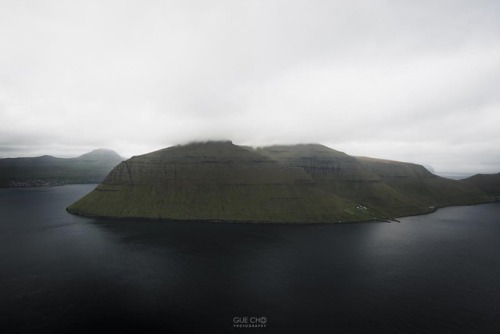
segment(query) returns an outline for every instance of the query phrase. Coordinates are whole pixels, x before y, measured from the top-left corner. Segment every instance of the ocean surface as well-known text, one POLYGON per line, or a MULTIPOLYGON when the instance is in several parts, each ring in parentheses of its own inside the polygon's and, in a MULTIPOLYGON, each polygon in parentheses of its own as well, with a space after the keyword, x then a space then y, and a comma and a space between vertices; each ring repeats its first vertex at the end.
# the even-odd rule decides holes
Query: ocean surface
POLYGON ((65 207, 94 188, 96 185, 70 185, 58 187, 19 189, 0 189, 0 333, 169 333, 174 332, 225 333, 500 333, 500 203, 473 206, 444 208, 433 214, 404 218, 398 223, 365 223, 321 225, 253 224, 179 222, 117 221, 76 217, 65 212, 65 207))

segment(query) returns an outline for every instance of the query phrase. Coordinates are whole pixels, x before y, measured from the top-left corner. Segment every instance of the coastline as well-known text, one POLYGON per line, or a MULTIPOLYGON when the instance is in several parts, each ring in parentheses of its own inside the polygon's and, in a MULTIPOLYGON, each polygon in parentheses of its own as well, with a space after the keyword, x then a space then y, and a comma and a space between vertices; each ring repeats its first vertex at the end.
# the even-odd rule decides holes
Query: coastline
POLYGON ((343 221, 321 222, 305 222, 275 221, 232 220, 216 219, 177 219, 161 218, 139 217, 116 217, 110 216, 88 215, 76 212, 72 212, 66 208, 65 210, 70 214, 81 217, 97 219, 103 219, 113 221, 120 221, 118 220, 134 221, 169 222, 191 222, 214 223, 237 224, 268 224, 291 225, 321 225, 344 224, 367 223, 400 223, 400 219, 408 217, 420 216, 434 213, 441 209, 451 207, 472 206, 496 203, 500 202, 500 198, 491 199, 493 200, 478 203, 464 204, 457 204, 437 206, 433 207, 431 210, 418 213, 394 217, 374 217, 373 219, 363 220, 343 221))

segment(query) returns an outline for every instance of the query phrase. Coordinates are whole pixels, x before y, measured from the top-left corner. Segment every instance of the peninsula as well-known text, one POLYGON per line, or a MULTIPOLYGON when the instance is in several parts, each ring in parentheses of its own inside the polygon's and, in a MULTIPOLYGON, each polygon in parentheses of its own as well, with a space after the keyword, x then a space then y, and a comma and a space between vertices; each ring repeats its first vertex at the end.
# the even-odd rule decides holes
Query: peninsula
POLYGON ((473 185, 440 177, 415 164, 361 157, 354 157, 321 145, 315 144, 253 148, 235 145, 230 141, 218 142, 206 142, 175 146, 131 158, 117 165, 94 190, 68 207, 67 212, 83 216, 112 218, 252 222, 323 223, 377 220, 431 212, 440 207, 454 205, 478 204, 491 201, 492 197, 473 185))

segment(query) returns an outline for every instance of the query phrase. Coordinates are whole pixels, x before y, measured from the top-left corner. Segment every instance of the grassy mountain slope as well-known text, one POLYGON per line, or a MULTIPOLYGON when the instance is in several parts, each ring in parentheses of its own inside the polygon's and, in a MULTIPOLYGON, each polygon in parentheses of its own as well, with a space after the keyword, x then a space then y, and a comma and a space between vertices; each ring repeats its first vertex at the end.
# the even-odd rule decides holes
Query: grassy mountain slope
POLYGON ((255 149, 234 145, 230 142, 207 142, 172 147, 132 158, 119 164, 96 189, 68 207, 68 211, 79 215, 124 218, 172 219, 277 222, 328 222, 369 220, 425 213, 444 205, 470 204, 488 201, 488 197, 482 192, 461 182, 438 177, 419 165, 368 158, 356 158, 321 145, 274 146, 255 149))
POLYGON ((328 192, 359 204, 363 210, 375 217, 394 217, 429 212, 440 206, 480 203, 488 200, 483 193, 461 183, 436 176, 422 166, 408 163, 361 157, 353 157, 325 146, 314 144, 307 145, 281 146, 274 146, 257 149, 260 153, 291 166, 301 167, 314 179, 318 186, 328 192))
POLYGON ((435 208, 451 205, 458 205, 475 204, 485 202, 489 200, 488 196, 474 188, 457 181, 440 177, 430 172, 422 166, 416 164, 370 158, 363 157, 359 157, 358 160, 365 167, 379 176, 384 183, 400 195, 411 199, 410 201, 406 200, 403 205, 396 208, 396 211, 403 215, 411 214, 412 210, 423 211, 431 211, 435 208))
POLYGON ((68 207, 69 212, 90 216, 157 218, 208 220, 295 222, 317 222, 362 219, 369 218, 363 213, 355 215, 349 213, 344 209, 356 207, 354 203, 324 191, 317 187, 313 179, 303 169, 281 164, 267 157, 229 142, 208 142, 173 147, 140 156, 134 157, 116 167, 94 191, 68 207))
POLYGON ((473 186, 490 195, 498 197, 500 196, 500 173, 495 174, 478 174, 462 180, 460 180, 464 183, 468 185, 473 186))
POLYGON ((75 158, 58 158, 51 156, 47 156, 24 158, 14 158, 0 159, 0 186, 4 187, 15 186, 22 186, 51 185, 73 183, 94 183, 101 182, 105 177, 109 171, 124 159, 112 150, 98 149, 75 158))

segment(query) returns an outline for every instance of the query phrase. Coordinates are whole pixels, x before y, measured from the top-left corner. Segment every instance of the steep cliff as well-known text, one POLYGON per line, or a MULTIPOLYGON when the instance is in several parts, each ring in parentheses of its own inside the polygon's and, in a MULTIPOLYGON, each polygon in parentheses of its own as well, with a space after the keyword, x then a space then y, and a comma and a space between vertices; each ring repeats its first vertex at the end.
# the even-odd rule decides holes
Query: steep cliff
POLYGON ((317 187, 310 175, 300 168, 284 165, 267 157, 229 142, 209 142, 172 147, 132 158, 118 165, 94 191, 68 207, 68 212, 88 216, 98 216, 122 218, 131 218, 207 220, 279 222, 317 222, 362 219, 369 218, 364 213, 353 215, 344 209, 356 207, 356 205, 333 194, 328 193, 317 187))

